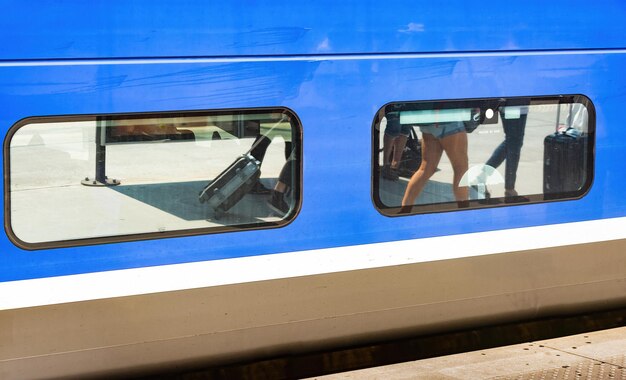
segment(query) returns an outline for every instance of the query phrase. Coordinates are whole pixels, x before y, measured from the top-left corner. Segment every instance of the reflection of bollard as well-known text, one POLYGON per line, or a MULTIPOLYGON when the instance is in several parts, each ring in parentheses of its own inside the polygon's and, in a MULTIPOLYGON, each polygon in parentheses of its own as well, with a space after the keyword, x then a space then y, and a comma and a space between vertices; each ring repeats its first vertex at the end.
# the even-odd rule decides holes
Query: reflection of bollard
POLYGON ((102 182, 95 178, 84 177, 84 178, 85 179, 81 180, 81 184, 87 186, 93 186, 99 187, 106 186, 116 186, 121 184, 121 181, 120 181, 116 179, 108 179, 108 177, 105 177, 104 181, 102 182))
POLYGON ((106 167, 106 148, 104 135, 105 133, 105 126, 98 124, 96 128, 96 140, 95 163, 95 174, 94 178, 85 177, 80 183, 86 186, 115 186, 120 184, 120 181, 116 180, 111 180, 105 175, 106 167))

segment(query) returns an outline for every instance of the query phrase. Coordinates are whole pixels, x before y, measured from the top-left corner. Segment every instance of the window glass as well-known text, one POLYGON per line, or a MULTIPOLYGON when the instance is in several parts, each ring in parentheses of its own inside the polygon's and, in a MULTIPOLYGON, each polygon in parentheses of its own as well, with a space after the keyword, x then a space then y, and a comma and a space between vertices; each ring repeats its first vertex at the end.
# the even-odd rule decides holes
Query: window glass
POLYGON ((145 114, 79 117, 33 118, 23 120, 13 127, 5 145, 5 171, 8 175, 5 198, 7 206, 5 217, 12 239, 25 249, 91 243, 82 239, 127 240, 277 226, 284 224, 294 217, 300 204, 301 130, 296 116, 283 108, 239 111, 145 114))
POLYGON ((593 152, 595 121, 594 107, 587 97, 571 96, 414 102, 389 103, 379 111, 374 121, 373 142, 373 192, 375 205, 385 215, 393 215, 524 204, 549 200, 573 199, 583 196, 589 189, 593 176, 593 152))

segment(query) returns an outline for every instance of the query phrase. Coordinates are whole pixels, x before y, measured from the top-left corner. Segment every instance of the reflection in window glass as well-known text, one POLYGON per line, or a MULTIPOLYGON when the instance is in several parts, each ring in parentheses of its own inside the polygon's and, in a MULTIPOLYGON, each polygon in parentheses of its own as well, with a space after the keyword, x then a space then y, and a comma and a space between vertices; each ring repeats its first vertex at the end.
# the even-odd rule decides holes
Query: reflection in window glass
POLYGON ((553 200, 579 198, 589 190, 593 175, 593 140, 595 124, 595 115, 592 103, 584 96, 548 97, 393 103, 382 108, 377 115, 374 125, 373 184, 374 203, 384 215, 445 211, 469 208, 487 207, 553 200))
POLYGON ((84 243, 83 239, 119 237, 113 240, 125 240, 277 226, 285 224, 296 214, 300 199, 300 127, 296 117, 285 109, 232 112, 199 112, 179 114, 122 115, 89 117, 41 118, 25 119, 13 128, 5 150, 8 179, 9 229, 14 241, 25 248, 73 245, 84 243))

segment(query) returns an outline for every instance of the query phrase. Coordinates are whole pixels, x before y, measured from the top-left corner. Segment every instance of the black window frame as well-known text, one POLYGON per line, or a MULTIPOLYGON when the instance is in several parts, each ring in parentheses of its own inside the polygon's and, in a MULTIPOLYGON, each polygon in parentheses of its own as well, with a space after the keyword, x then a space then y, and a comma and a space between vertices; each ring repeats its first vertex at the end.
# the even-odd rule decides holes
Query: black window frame
MULTIPOLYGON (((303 126, 301 120, 294 110, 282 106, 275 107, 241 108, 170 111, 135 112, 125 113, 93 114, 44 116, 30 116, 19 120, 10 127, 4 139, 3 157, 4 177, 4 223, 5 231, 10 241, 17 247, 28 251, 118 243, 215 234, 282 228, 292 223, 301 211, 303 194, 303 126), (292 124, 292 143, 295 150, 296 160, 293 192, 295 204, 288 214, 278 221, 265 221, 261 223, 226 225, 217 227, 195 228, 158 232, 149 232, 98 237, 39 242, 35 243, 24 241, 15 234, 12 227, 11 208, 11 168, 10 147, 12 138, 19 129, 29 124, 39 123, 78 122, 102 120, 164 118, 256 114, 261 113, 282 113, 288 115, 292 124)), ((105 145, 118 144, 109 140, 110 136, 106 135, 105 145)), ((140 142, 122 143, 123 144, 135 144, 140 142)))
POLYGON ((558 201, 565 201, 581 199, 589 192, 593 184, 595 172, 595 153, 596 113, 595 106, 589 97, 581 94, 569 95, 521 96, 494 98, 478 98, 456 99, 395 101, 387 103, 378 110, 373 119, 371 129, 372 142, 371 157, 371 199, 377 211, 383 215, 389 217, 407 216, 423 214, 483 209, 487 208, 517 206, 558 201), (501 203, 495 204, 486 204, 471 198, 467 204, 460 206, 456 201, 437 203, 412 205, 409 209, 399 206, 387 206, 380 199, 380 187, 382 163, 379 162, 381 133, 378 129, 382 119, 381 115, 389 111, 410 110, 424 110, 462 108, 480 108, 482 113, 481 124, 484 119, 484 112, 488 109, 496 110, 500 105, 511 106, 554 105, 566 106, 575 103, 581 103, 586 107, 588 114, 587 134, 588 138, 586 157, 587 170, 584 184, 579 190, 559 193, 537 194, 519 194, 529 198, 529 202, 517 203, 505 203, 503 199, 501 203))

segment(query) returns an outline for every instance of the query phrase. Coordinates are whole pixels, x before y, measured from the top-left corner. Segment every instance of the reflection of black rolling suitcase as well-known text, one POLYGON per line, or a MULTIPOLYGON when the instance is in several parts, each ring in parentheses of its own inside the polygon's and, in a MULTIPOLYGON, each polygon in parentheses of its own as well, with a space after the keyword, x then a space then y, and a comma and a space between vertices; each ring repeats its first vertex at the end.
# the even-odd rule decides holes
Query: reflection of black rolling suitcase
POLYGON ((421 154, 421 148, 419 141, 415 132, 413 128, 411 128, 409 136, 402 155, 401 160, 398 167, 398 175, 407 178, 411 178, 411 177, 419 167, 422 159, 421 154))
POLYGON ((566 131, 553 133, 544 139, 544 181, 543 185, 544 195, 546 199, 563 198, 566 194, 579 191, 584 185, 586 177, 586 167, 585 165, 587 156, 588 136, 583 134, 577 133, 579 131, 572 129, 566 131))
POLYGON ((232 207, 243 198, 243 196, 249 192, 261 175, 260 169, 261 163, 250 154, 243 154, 236 159, 228 168, 221 173, 202 190, 199 195, 199 201, 202 203, 206 202, 214 211, 214 215, 218 218, 232 207))

